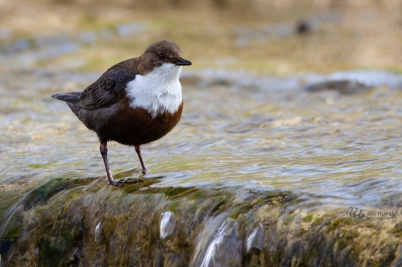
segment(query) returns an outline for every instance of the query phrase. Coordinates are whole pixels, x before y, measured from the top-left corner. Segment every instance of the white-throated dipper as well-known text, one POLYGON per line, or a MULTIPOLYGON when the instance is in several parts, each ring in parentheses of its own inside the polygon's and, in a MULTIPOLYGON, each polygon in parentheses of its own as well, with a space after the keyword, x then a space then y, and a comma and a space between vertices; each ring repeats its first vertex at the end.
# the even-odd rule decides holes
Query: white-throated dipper
POLYGON ((147 169, 141 155, 140 146, 159 139, 172 130, 179 121, 183 110, 182 89, 179 79, 182 66, 191 65, 191 62, 182 58, 179 46, 174 42, 167 40, 161 40, 150 45, 141 56, 123 61, 111 67, 96 81, 90 85, 82 92, 75 92, 51 95, 53 98, 67 102, 71 110, 87 128, 96 132, 100 142, 100 150, 104 163, 109 184, 116 185, 117 181, 113 179, 107 157, 107 141, 115 141, 125 145, 134 146, 142 167, 142 173, 146 173, 147 169))

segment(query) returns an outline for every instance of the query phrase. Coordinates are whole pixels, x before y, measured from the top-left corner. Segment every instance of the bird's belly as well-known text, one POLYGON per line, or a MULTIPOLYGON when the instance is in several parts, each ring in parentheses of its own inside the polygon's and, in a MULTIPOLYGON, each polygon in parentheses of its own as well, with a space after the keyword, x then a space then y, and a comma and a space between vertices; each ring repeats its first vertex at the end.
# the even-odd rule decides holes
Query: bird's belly
POLYGON ((111 130, 107 139, 115 141, 125 145, 137 146, 151 142, 160 139, 174 128, 180 120, 183 104, 181 104, 178 110, 172 114, 168 112, 161 113, 154 117, 152 117, 150 113, 144 109, 140 108, 133 108, 121 110, 116 115, 111 126, 111 130))

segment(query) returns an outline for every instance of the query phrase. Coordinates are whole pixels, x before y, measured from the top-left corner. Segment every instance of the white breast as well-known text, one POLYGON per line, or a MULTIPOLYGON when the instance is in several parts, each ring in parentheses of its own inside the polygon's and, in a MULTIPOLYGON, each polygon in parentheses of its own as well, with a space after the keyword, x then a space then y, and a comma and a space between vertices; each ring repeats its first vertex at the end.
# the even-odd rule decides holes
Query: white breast
POLYGON ((145 75, 136 75, 135 79, 127 84, 126 91, 128 96, 131 100, 130 106, 134 108, 139 107, 146 109, 154 118, 158 113, 168 112, 172 114, 176 112, 182 102, 182 90, 179 78, 182 67, 170 63, 166 63, 145 75))

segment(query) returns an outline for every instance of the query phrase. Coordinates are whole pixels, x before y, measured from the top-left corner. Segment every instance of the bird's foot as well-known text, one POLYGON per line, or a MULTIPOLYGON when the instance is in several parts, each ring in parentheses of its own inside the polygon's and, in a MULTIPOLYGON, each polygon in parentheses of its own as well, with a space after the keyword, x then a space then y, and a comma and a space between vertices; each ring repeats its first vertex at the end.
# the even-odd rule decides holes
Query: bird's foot
POLYGON ((108 184, 110 185, 117 186, 121 186, 125 183, 136 183, 144 181, 140 178, 143 178, 144 176, 148 171, 147 167, 146 169, 142 169, 141 174, 138 178, 127 177, 127 178, 117 180, 113 179, 111 172, 106 172, 108 180, 108 184))
POLYGON ((112 179, 108 179, 108 181, 109 185, 118 186, 119 185, 119 181, 117 180, 112 179))
POLYGON ((144 180, 140 179, 141 177, 138 178, 127 178, 121 179, 117 181, 118 185, 120 186, 125 183, 129 183, 131 184, 144 182, 142 181, 144 180))
POLYGON ((143 176, 144 175, 147 174, 148 170, 147 168, 143 168, 142 171, 143 176))
POLYGON ((109 185, 118 186, 118 180, 113 179, 113 178, 112 174, 110 170, 107 170, 106 172, 108 181, 109 183, 109 185))

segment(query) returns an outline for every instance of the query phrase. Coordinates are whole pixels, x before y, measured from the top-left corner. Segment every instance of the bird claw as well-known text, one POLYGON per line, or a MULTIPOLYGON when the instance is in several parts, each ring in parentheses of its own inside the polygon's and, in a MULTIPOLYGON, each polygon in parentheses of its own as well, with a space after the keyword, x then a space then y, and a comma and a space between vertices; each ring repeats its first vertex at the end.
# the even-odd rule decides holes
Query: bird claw
MULTIPOLYGON (((113 179, 113 177, 108 178, 108 184, 111 185, 120 187, 125 183, 135 183, 142 182, 141 178, 145 178, 144 177, 148 171, 148 169, 142 169, 140 176, 137 178, 126 178, 117 180, 113 179)), ((110 174, 111 176, 111 173, 110 174)))
POLYGON ((119 181, 112 179, 110 180, 109 181, 109 185, 118 186, 119 186, 119 181))

